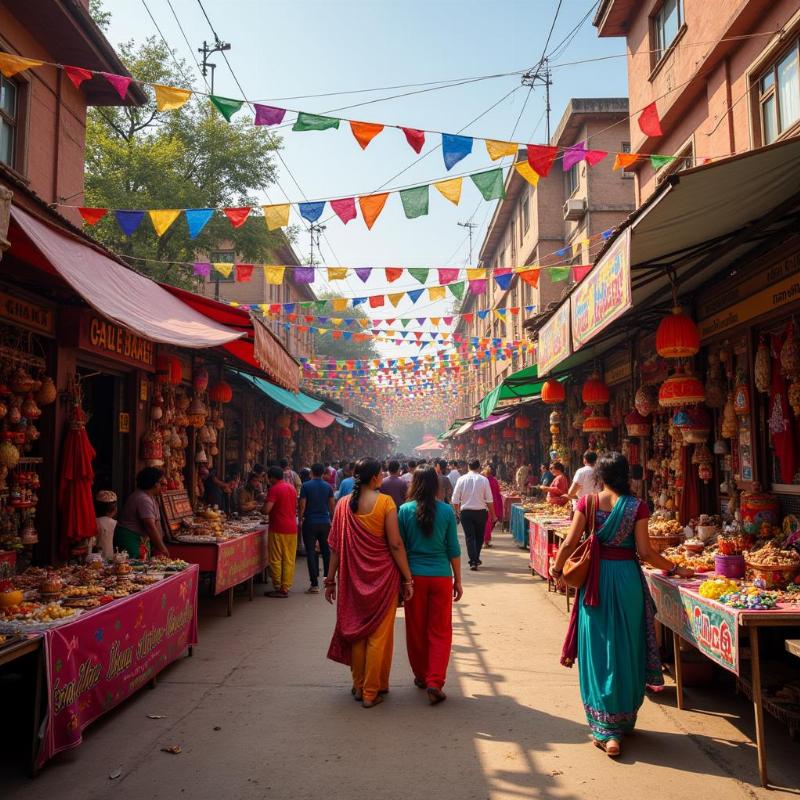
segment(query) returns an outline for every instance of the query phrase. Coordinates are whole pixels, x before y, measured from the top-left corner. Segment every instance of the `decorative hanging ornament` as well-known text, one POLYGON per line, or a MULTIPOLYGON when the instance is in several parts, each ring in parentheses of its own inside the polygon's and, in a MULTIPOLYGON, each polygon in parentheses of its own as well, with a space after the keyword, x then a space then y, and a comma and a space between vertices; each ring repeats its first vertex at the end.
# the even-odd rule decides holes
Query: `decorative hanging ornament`
POLYGON ((209 379, 208 371, 204 368, 199 368, 194 372, 193 379, 193 387, 196 393, 200 393, 204 392, 208 389, 209 379))
POLYGON ((654 412, 658 410, 658 391, 656 387, 652 385, 643 385, 637 391, 634 400, 634 405, 637 412, 644 417, 648 417, 654 412))
POLYGON ((609 402, 610 396, 610 392, 608 387, 601 379, 598 372, 594 371, 583 385, 581 393, 582 401, 588 406, 601 406, 609 402))
POLYGON ((768 394, 770 389, 771 375, 771 364, 770 351, 763 334, 760 338, 755 358, 754 367, 754 380, 757 391, 768 394))
POLYGON ((160 354, 157 359, 156 366, 156 380, 158 383, 176 386, 180 384, 182 380, 182 366, 180 360, 177 356, 168 354, 160 354))
POLYGON ((746 376, 742 372, 737 372, 737 381, 734 390, 734 410, 737 415, 742 416, 747 416, 750 412, 750 402, 749 387, 746 381, 746 376))
POLYGON ((613 431, 613 425, 611 419, 600 412, 596 413, 593 412, 590 416, 586 418, 583 424, 583 433, 606 433, 613 431))
POLYGON ((531 424, 530 418, 526 416, 521 415, 517 415, 514 420, 514 425, 516 429, 521 430, 526 430, 530 428, 531 424))
POLYGON ((723 411, 723 416, 721 428, 721 434, 723 438, 728 439, 735 437, 738 431, 738 421, 735 412, 733 398, 733 394, 729 392, 723 411))
POLYGON ((705 391, 702 383, 695 377, 679 368, 677 372, 666 380, 661 386, 658 393, 658 399, 661 406, 665 408, 677 408, 688 405, 695 405, 705 401, 705 391))
POLYGON ((651 429, 651 422, 649 418, 641 414, 634 408, 630 413, 626 415, 624 419, 628 435, 632 437, 644 437, 649 436, 651 429))
POLYGON ((566 394, 564 384, 550 377, 542 386, 541 395, 542 402, 546 404, 559 404, 564 402, 566 398, 566 394))
POLYGON ((795 323, 791 322, 788 327, 787 335, 780 351, 780 357, 781 371, 784 376, 792 378, 800 377, 800 342, 798 342, 795 323))
POLYGON ((685 358, 690 357, 698 353, 700 348, 700 335, 697 327, 693 320, 684 314, 682 308, 674 306, 670 315, 661 320, 656 333, 656 349, 659 356, 666 358, 685 358))
POLYGON ((223 404, 228 403, 232 400, 233 393, 232 388, 228 383, 223 380, 220 380, 212 385, 209 390, 209 398, 211 401, 223 404))

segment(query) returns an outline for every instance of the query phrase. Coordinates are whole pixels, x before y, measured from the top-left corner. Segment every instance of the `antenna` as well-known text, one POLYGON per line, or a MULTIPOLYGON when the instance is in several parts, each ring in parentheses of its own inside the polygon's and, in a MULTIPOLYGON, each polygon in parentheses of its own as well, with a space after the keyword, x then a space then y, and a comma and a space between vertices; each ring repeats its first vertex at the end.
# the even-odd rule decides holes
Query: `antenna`
POLYGON ((205 40, 202 48, 198 48, 198 52, 202 54, 202 58, 201 71, 204 78, 206 77, 210 68, 211 73, 210 90, 212 95, 214 92, 214 77, 216 65, 208 61, 209 56, 216 52, 222 52, 231 50, 231 44, 227 42, 222 41, 215 37, 215 41, 211 48, 205 40))
POLYGON ((547 137, 548 145, 550 142, 551 133, 550 124, 550 114, 551 110, 550 97, 550 88, 552 85, 552 75, 547 58, 543 58, 535 68, 524 73, 521 78, 522 85, 534 87, 538 84, 544 85, 545 89, 546 109, 547 137))
POLYGON ((473 266, 473 230, 478 227, 478 224, 470 221, 465 222, 458 222, 457 225, 464 228, 468 228, 469 240, 469 266, 473 266))

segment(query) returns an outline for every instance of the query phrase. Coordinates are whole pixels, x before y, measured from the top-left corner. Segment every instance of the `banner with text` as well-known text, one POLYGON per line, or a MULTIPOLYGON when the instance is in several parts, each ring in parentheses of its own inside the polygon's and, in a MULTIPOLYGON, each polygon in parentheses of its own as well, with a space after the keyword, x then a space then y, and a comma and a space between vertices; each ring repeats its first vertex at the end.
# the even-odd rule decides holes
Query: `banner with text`
POLYGON ((569 356, 571 352, 570 327, 570 304, 565 302, 539 331, 537 351, 537 369, 539 377, 543 377, 551 370, 569 356))

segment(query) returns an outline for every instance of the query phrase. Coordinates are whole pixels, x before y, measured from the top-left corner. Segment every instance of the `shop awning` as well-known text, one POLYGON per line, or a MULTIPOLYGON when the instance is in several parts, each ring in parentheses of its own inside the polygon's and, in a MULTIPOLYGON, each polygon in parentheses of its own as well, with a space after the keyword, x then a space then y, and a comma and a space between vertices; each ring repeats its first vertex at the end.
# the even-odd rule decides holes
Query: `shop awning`
POLYGON ((493 416, 475 423, 472 429, 475 431, 480 431, 510 419, 514 415, 514 411, 493 416))
POLYGON ((224 345, 240 338, 243 332, 210 319, 181 301, 152 280, 127 268, 87 242, 47 224, 17 206, 11 206, 12 228, 9 235, 20 243, 26 259, 47 271, 58 275, 89 305, 108 319, 152 341, 190 348, 204 348, 224 345))
POLYGON ((315 427, 320 428, 327 428, 332 424, 336 418, 331 414, 322 409, 316 411, 311 413, 301 413, 301 416, 308 422, 315 427))
POLYGON ((460 436, 470 431, 474 424, 475 420, 470 420, 465 423, 458 428, 452 436, 460 436))
POLYGON ((353 428, 355 423, 350 419, 346 417, 343 417, 336 415, 335 420, 338 424, 346 428, 351 429, 353 428))
POLYGON ((537 380, 538 374, 537 367, 533 365, 508 376, 482 399, 479 405, 481 419, 486 420, 492 413, 499 402, 507 400, 531 398, 541 394, 542 381, 537 380))
POLYGON ((434 439, 422 443, 414 448, 415 451, 420 452, 437 452, 441 451, 445 447, 441 443, 434 439))
POLYGON ((232 374, 251 384, 276 403, 300 414, 312 414, 322 408, 323 402, 309 397, 301 392, 292 393, 261 378, 237 371, 231 371, 232 374))

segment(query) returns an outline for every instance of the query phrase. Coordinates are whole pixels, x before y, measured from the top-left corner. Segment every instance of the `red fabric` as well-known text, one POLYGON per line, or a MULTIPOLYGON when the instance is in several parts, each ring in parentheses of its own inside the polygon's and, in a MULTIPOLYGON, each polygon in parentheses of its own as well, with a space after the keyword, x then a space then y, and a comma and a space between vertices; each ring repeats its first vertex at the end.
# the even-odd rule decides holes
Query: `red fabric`
POLYGON ((108 209, 104 208, 90 207, 79 207, 78 210, 84 221, 89 225, 96 225, 101 219, 107 215, 108 209))
POLYGON ((402 276, 403 272, 402 268, 385 267, 385 273, 386 279, 389 283, 393 282, 402 276))
POLYGON ((235 280, 238 282, 247 282, 251 281, 254 268, 254 264, 237 264, 235 267, 235 280))
POLYGON ((452 645, 452 602, 453 582, 450 577, 436 576, 414 576, 414 596, 404 604, 407 651, 414 676, 428 687, 443 688, 452 645))
POLYGON ((793 445, 793 434, 788 399, 786 382, 781 372, 779 354, 788 331, 788 327, 786 334, 773 336, 771 344, 772 348, 772 370, 770 390, 770 400, 768 418, 768 426, 773 447, 779 463, 781 483, 792 484, 795 471, 795 449, 793 445))
POLYGON ((638 118, 638 123, 640 128, 645 135, 654 137, 662 135, 662 130, 658 113, 656 102, 653 102, 644 108, 638 118))
POLYGON ((222 210, 231 223, 232 227, 237 228, 242 226, 247 219, 250 213, 250 207, 239 207, 235 208, 225 208, 222 210))
POLYGON ((355 201, 353 197, 330 200, 331 208, 337 215, 344 224, 345 224, 356 217, 355 201))
POLYGON ((527 145, 527 160, 532 169, 541 177, 547 177, 558 153, 558 147, 539 145, 527 145))
POLYGON ((95 456, 95 451, 90 442, 85 427, 70 426, 65 437, 59 488, 59 500, 60 522, 62 537, 62 551, 66 552, 70 543, 90 538, 97 532, 92 492, 94 473, 92 462, 95 456))
MULTIPOLYGON (((488 474, 487 478, 489 482, 493 501, 495 515, 498 520, 503 519, 504 505, 499 483, 494 476, 488 474)), ((484 535, 484 544, 489 543, 491 539, 492 530, 494 526, 487 517, 487 520, 484 535)))
POLYGON ((83 68, 72 66, 64 66, 64 70, 70 80, 75 86, 77 88, 79 88, 82 82, 93 77, 93 73, 89 70, 83 68))
POLYGON ((331 660, 351 666, 352 644, 367 637, 375 631, 398 599, 400 588, 400 575, 391 555, 386 539, 371 533, 360 524, 345 499, 337 504, 328 541, 331 548, 339 557, 336 625, 327 656, 331 660))
POLYGON ((297 505, 298 499, 295 487, 284 481, 280 481, 270 487, 267 496, 267 503, 275 503, 269 513, 269 528, 271 532, 286 534, 297 534, 297 505))
POLYGON ((413 148, 416 153, 420 153, 425 141, 425 131, 416 129, 403 127, 401 129, 405 135, 409 145, 413 148))

